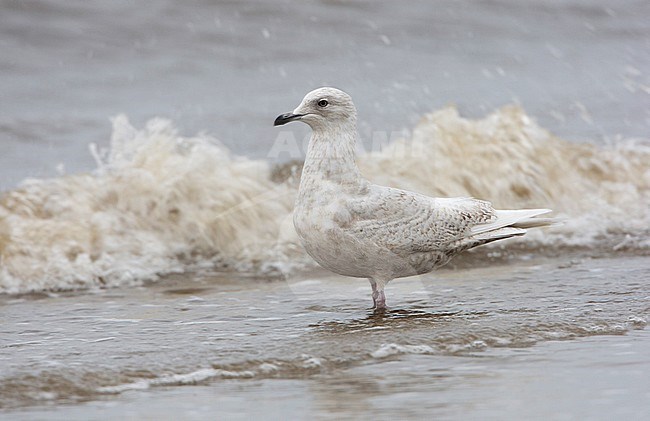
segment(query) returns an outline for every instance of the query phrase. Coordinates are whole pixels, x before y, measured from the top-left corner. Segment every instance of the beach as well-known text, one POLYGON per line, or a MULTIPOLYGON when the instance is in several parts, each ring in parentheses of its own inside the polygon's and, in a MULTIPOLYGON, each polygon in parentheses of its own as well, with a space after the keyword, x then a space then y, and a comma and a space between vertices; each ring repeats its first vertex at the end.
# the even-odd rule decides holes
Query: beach
POLYGON ((35 2, 7 2, 0 17, 0 190, 0 419, 245 419, 433 418, 440 419, 644 419, 650 412, 649 356, 650 278, 650 189, 648 6, 643 2, 565 1, 499 2, 413 2, 407 7, 386 1, 374 2, 161 2, 148 8, 127 2, 55 5, 35 2), (391 281, 386 288, 388 312, 373 313, 368 280, 342 277, 321 269, 303 250, 291 220, 309 131, 301 125, 272 128, 276 116, 294 108, 307 91, 326 84, 350 92, 359 111, 358 167, 370 181, 438 197, 470 196, 491 201, 498 208, 551 208, 559 224, 464 253, 434 273, 391 281))

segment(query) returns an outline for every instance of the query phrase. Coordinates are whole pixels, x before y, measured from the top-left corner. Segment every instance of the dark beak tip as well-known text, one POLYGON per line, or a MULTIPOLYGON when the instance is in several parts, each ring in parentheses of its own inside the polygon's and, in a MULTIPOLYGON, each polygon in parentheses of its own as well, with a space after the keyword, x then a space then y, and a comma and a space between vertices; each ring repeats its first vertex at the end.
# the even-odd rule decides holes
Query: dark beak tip
POLYGON ((286 118, 287 114, 282 114, 277 117, 274 122, 274 126, 280 126, 285 124, 288 122, 286 118))
POLYGON ((282 114, 276 118, 274 122, 274 126, 280 126, 288 123, 295 120, 299 119, 304 115, 289 113, 284 113, 286 114, 282 114))

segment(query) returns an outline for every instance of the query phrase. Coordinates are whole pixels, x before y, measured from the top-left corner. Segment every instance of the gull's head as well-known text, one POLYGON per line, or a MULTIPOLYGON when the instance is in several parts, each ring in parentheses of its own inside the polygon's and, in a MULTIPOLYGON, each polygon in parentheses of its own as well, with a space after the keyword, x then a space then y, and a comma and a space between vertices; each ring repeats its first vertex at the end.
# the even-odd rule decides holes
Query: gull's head
POLYGON ((275 126, 283 125, 292 121, 299 120, 306 123, 314 129, 335 126, 343 126, 356 123, 356 110, 351 98, 348 94, 338 89, 330 87, 323 87, 309 92, 304 98, 301 103, 293 112, 283 114, 277 117, 274 123, 275 126))

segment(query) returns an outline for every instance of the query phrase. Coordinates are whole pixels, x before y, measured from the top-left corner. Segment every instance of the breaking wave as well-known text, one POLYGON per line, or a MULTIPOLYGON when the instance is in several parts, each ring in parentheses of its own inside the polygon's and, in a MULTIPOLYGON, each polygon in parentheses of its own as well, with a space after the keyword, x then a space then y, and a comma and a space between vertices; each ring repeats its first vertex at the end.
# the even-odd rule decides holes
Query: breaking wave
MULTIPOLYGON (((217 141, 209 136, 181 137, 169 121, 154 118, 141 131, 134 128, 123 115, 113 119, 113 132, 109 150, 91 149, 98 164, 95 172, 43 180, 25 180, 20 187, 0 196, 0 292, 11 293, 127 285, 155 279, 161 275, 204 268, 266 274, 280 273, 310 264, 294 233, 290 217, 297 188, 297 166, 288 165, 275 171, 268 162, 233 155, 217 141)), ((366 177, 373 181, 437 196, 471 196, 492 201, 496 207, 549 207, 567 221, 561 226, 531 232, 516 243, 541 253, 549 249, 579 248, 604 252, 648 253, 650 242, 650 142, 641 140, 622 140, 609 147, 572 143, 559 139, 540 127, 518 107, 505 107, 480 120, 463 119, 453 107, 425 115, 409 137, 387 145, 383 150, 359 156, 359 164, 366 177)))

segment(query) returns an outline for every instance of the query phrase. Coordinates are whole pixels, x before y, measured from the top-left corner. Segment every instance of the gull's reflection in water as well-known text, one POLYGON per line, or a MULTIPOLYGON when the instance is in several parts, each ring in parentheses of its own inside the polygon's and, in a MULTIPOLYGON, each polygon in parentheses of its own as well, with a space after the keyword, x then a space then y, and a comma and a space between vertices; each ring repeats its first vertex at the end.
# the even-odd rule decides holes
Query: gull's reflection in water
MULTIPOLYGON (((380 310, 369 309, 368 313, 363 317, 346 318, 337 320, 329 320, 310 325, 311 328, 315 328, 316 331, 324 333, 343 334, 361 331, 380 330, 385 329, 389 330, 405 328, 412 328, 421 327, 425 325, 432 327, 450 322, 454 317, 461 316, 466 312, 458 311, 436 311, 419 303, 405 308, 386 309, 380 310)), ((337 312, 346 310, 337 308, 337 312)))

